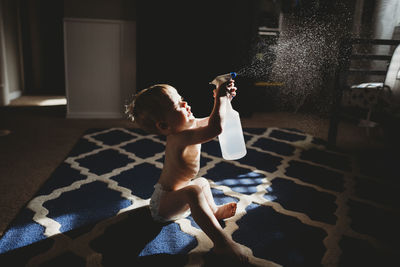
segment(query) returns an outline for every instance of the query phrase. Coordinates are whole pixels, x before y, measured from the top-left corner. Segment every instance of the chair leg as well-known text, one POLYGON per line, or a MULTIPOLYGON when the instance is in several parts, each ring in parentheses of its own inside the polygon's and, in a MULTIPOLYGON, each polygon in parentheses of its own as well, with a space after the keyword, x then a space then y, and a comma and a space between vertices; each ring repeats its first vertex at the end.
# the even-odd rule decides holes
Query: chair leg
POLYGON ((370 128, 376 127, 378 124, 378 123, 371 121, 372 108, 370 108, 368 112, 366 120, 360 120, 359 124, 357 125, 360 127, 364 127, 366 128, 366 132, 367 136, 370 136, 370 128))

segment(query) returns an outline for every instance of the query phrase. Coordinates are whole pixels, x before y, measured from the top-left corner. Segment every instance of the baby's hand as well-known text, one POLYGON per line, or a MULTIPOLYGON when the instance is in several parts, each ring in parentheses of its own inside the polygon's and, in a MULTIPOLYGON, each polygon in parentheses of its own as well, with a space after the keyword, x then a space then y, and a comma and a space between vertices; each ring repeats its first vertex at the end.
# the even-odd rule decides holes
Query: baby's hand
POLYGON ((220 97, 224 96, 228 96, 229 100, 232 100, 235 95, 236 97, 236 91, 237 89, 234 84, 234 80, 231 80, 222 84, 217 88, 213 90, 213 95, 215 99, 216 96, 220 97))

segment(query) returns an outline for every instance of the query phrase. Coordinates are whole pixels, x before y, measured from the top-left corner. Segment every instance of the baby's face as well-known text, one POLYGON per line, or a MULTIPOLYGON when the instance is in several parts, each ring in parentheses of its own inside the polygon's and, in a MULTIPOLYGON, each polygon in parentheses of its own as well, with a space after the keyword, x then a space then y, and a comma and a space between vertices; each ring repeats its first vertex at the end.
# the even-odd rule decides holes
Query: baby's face
POLYGON ((172 107, 167 112, 167 123, 171 128, 173 132, 178 132, 194 127, 195 118, 191 112, 191 108, 188 104, 179 94, 174 88, 168 88, 168 95, 172 103, 172 107))

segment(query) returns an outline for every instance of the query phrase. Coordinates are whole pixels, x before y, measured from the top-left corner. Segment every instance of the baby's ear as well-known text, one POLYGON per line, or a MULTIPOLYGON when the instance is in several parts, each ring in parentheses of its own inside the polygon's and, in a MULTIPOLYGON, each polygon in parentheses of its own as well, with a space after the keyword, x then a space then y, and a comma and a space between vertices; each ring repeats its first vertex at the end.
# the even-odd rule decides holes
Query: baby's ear
POLYGON ((164 133, 168 128, 168 124, 165 122, 159 121, 161 122, 157 122, 156 125, 157 129, 162 133, 164 133))

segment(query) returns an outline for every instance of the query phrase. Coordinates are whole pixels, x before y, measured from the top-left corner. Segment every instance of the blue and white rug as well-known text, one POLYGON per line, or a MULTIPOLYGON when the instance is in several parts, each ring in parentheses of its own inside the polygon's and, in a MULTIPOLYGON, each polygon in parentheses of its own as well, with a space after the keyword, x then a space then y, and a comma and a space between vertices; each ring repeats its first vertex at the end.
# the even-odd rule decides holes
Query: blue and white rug
MULTIPOLYGON (((396 266, 389 264, 399 250, 399 227, 398 193, 376 179, 360 173, 354 160, 349 155, 327 150, 324 141, 293 129, 263 128, 244 128, 248 154, 238 161, 224 161, 221 156, 217 139, 202 145, 201 169, 199 175, 209 180, 217 204, 233 201, 238 203, 237 215, 222 222, 224 229, 236 241, 246 247, 250 255, 250 262, 256 266, 396 266)), ((165 139, 158 136, 148 135, 137 129, 112 128, 108 129, 91 129, 79 140, 69 155, 11 224, 0 240, 0 266, 7 266, 178 266, 212 266, 217 261, 210 251, 212 244, 191 217, 167 224, 159 224, 152 221, 147 205, 163 165, 165 139)))

